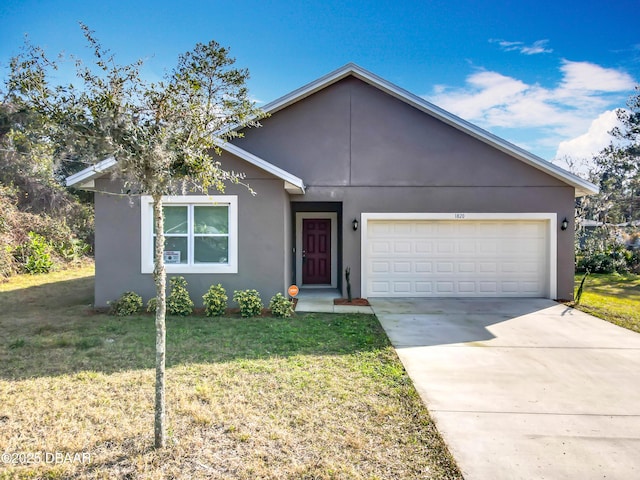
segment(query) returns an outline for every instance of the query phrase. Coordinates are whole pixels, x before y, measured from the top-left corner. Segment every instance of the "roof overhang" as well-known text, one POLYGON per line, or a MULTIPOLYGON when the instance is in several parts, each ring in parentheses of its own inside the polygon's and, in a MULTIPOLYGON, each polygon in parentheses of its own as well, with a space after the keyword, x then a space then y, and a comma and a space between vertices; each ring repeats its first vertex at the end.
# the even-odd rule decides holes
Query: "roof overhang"
MULTIPOLYGON (((305 194, 305 183, 299 178, 252 154, 241 148, 229 143, 220 141, 216 143, 219 148, 283 180, 283 186, 285 190, 291 194, 305 194)), ((84 190, 95 190, 95 179, 96 179, 106 174, 117 164, 117 160, 113 157, 108 157, 100 162, 66 178, 66 186, 84 190)))
POLYGON ((272 114, 293 104, 349 76, 357 78, 457 129, 505 153, 574 187, 576 197, 598 193, 599 188, 595 185, 479 127, 423 99, 352 63, 350 63, 264 106, 263 111, 272 114))
POLYGON ((82 190, 95 190, 95 180, 107 173, 115 166, 117 162, 115 158, 111 156, 101 161, 96 164, 86 168, 81 171, 69 176, 65 180, 66 186, 82 190))
POLYGON ((299 178, 247 151, 233 144, 225 142, 219 141, 217 143, 218 147, 235 156, 242 159, 251 164, 275 176, 284 180, 284 187, 287 192, 294 194, 305 194, 305 183, 299 178))

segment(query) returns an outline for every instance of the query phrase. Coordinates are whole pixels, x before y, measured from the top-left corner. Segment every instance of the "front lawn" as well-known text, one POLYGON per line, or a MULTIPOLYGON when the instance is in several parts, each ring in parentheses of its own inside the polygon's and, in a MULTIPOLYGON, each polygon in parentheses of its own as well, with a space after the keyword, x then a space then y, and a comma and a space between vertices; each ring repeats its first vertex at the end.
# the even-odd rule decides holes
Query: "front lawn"
POLYGON ((460 478, 459 472, 374 315, 301 314, 291 319, 191 318, 168 318, 167 395, 169 415, 169 449, 153 450, 154 319, 149 316, 118 318, 90 312, 94 273, 87 267, 48 276, 18 277, 0 286, 0 453, 4 453, 0 467, 0 478, 159 478, 270 479, 366 479, 460 478))
MULTIPOLYGON (((590 274, 586 279, 580 304, 573 306, 583 311, 623 327, 640 333, 640 276, 632 274, 590 274)), ((581 281, 583 274, 576 274, 575 279, 576 291, 581 281)))

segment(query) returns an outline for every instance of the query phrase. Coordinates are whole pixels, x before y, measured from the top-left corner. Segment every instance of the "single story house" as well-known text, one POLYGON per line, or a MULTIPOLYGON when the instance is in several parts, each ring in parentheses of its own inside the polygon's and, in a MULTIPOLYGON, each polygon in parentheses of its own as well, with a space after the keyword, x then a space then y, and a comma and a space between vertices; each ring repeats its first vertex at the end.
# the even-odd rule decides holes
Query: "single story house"
MULTIPOLYGON (((574 259, 574 198, 598 192, 594 185, 446 111, 356 65, 349 64, 263 107, 270 115, 260 128, 246 131, 245 137, 223 145, 222 167, 244 173, 256 196, 240 185, 230 185, 224 194, 174 196, 166 197, 167 275, 182 275, 187 279, 192 297, 197 303, 210 285, 220 283, 231 293, 236 289, 256 288, 266 300, 294 283, 302 288, 335 288, 346 293, 345 268, 350 268, 353 295, 365 297, 461 296, 573 298, 574 259)), ((67 185, 95 191, 95 304, 100 307, 131 289, 146 298, 154 297, 152 203, 150 197, 120 197, 121 188, 107 173, 116 160, 108 159, 67 178, 67 185)))

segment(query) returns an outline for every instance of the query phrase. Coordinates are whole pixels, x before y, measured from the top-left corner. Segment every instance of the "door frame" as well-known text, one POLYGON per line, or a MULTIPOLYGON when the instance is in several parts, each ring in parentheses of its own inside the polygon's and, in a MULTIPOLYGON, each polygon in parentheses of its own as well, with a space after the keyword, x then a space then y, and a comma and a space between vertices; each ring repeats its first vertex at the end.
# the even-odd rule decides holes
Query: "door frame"
POLYGON ((300 287, 315 288, 338 288, 338 237, 337 226, 338 216, 337 212, 296 212, 295 218, 296 222, 296 246, 295 250, 296 274, 300 287), (331 240, 330 245, 331 253, 331 283, 326 285, 322 284, 306 284, 302 283, 303 276, 302 271, 303 230, 303 219, 329 219, 331 223, 331 240))

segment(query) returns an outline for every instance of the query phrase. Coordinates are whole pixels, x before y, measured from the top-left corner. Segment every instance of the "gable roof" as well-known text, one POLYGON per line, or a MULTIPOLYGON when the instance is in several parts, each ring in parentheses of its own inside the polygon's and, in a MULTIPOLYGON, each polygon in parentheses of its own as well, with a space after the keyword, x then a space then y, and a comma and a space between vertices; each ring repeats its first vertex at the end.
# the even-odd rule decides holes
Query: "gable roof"
MULTIPOLYGON (((291 174, 251 153, 235 145, 220 141, 216 144, 221 149, 246 161, 250 164, 255 166, 283 180, 285 190, 293 194, 305 194, 305 186, 303 180, 296 176, 291 174)), ((116 165, 117 161, 113 155, 66 178, 66 186, 86 190, 95 190, 95 180, 107 173, 116 165)))
POLYGON ((554 177, 575 188, 575 197, 598 193, 599 190, 597 186, 493 134, 399 87, 353 63, 350 63, 302 87, 295 90, 264 106, 263 111, 270 114, 277 112, 347 77, 352 76, 364 82, 453 127, 525 163, 554 177))

